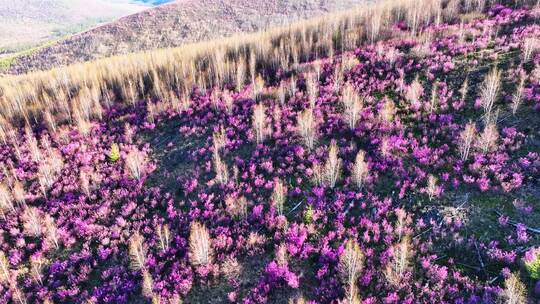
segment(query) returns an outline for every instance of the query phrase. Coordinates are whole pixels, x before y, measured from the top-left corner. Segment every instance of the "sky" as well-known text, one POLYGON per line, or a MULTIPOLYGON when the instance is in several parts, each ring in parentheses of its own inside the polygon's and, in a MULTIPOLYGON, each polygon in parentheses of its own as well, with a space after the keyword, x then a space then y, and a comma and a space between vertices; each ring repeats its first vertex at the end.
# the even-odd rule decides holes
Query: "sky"
POLYGON ((158 5, 174 1, 175 0, 104 0, 107 1, 115 3, 132 3, 145 4, 153 6, 154 5, 158 5))
POLYGON ((169 2, 171 2, 174 0, 135 0, 131 2, 140 3, 144 3, 152 5, 157 5, 169 2))

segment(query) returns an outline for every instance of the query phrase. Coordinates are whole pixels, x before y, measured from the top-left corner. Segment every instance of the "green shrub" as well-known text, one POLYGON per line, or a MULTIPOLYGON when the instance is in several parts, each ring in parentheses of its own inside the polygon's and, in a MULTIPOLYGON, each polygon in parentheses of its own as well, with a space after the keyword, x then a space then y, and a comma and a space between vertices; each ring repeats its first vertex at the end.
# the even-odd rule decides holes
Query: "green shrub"
POLYGON ((115 162, 119 160, 120 156, 120 151, 119 146, 115 143, 113 143, 110 150, 108 155, 108 159, 112 162, 115 162))
POLYGON ((534 248, 526 252, 523 260, 525 265, 525 267, 531 278, 535 280, 540 280, 540 248, 534 248))
POLYGON ((314 212, 313 208, 310 206, 308 206, 304 213, 304 223, 309 224, 313 222, 313 218, 314 212))

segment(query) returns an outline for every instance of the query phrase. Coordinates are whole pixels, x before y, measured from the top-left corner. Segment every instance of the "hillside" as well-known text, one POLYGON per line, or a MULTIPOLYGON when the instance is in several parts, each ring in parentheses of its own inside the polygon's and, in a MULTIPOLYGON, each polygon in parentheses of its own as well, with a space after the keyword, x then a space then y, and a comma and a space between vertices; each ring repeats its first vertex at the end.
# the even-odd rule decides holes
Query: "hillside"
POLYGON ((247 34, 169 49, 107 58, 48 71, 0 78, 0 303, 33 304, 130 304, 236 304, 531 304, 540 302, 540 3, 522 0, 476 1, 388 0, 346 12, 312 19, 262 33, 247 34))
POLYGON ((131 3, 127 0, 111 1, 105 0, 0 0, 0 21, 0 54, 12 53, 42 44, 49 41, 61 38, 67 35, 86 30, 100 23, 108 22, 119 17, 135 13, 149 7, 144 5, 131 3))
POLYGON ((12 63, 9 72, 14 73, 20 73, 32 70, 45 70, 53 67, 122 54, 159 48, 178 46, 186 43, 207 40, 214 38, 228 36, 240 32, 250 32, 308 17, 316 16, 328 12, 340 10, 366 2, 366 0, 326 0, 316 1, 312 0, 290 1, 240 0, 181 0, 174 3, 167 4, 132 15, 86 32, 75 35, 60 42, 20 57, 12 63))

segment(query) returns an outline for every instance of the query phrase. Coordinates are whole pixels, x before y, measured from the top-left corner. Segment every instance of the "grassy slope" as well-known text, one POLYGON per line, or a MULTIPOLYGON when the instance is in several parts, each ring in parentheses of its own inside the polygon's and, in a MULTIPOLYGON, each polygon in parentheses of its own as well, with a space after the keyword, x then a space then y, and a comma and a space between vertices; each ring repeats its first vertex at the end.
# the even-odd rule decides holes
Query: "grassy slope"
POLYGON ((175 3, 169 4, 126 17, 114 22, 74 36, 64 40, 60 43, 42 48, 35 52, 18 57, 10 66, 9 72, 18 73, 34 70, 48 69, 57 66, 139 51, 167 47, 177 46, 186 43, 226 36, 239 32, 260 30, 269 26, 281 24, 295 19, 315 16, 330 11, 341 10, 370 0, 345 0, 331 1, 327 0, 319 1, 306 0, 300 1, 279 1, 273 2, 258 0, 254 1, 240 0, 227 1, 221 0, 205 0, 201 1, 187 0, 182 0, 175 3))

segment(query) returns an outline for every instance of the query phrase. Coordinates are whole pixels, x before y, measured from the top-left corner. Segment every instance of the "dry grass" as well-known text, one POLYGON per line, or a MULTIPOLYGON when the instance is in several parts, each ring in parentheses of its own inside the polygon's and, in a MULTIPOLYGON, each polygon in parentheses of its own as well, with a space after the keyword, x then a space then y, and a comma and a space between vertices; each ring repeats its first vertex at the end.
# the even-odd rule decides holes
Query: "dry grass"
MULTIPOLYGON (((193 44, 182 47, 120 56, 72 66, 18 76, 3 77, 0 81, 0 117, 1 123, 0 138, 16 125, 32 124, 37 121, 46 120, 50 126, 66 123, 77 124, 83 132, 87 131, 89 120, 101 118, 102 110, 119 100, 129 104, 152 97, 162 98, 172 92, 177 96, 187 96, 195 86, 202 88, 219 87, 231 84, 241 87, 248 73, 252 83, 258 74, 268 77, 274 73, 276 66, 295 67, 299 63, 311 60, 314 54, 320 57, 331 56, 337 51, 346 51, 370 40, 365 29, 371 26, 373 14, 381 14, 380 37, 391 36, 390 25, 398 21, 405 21, 413 27, 413 34, 420 32, 422 25, 433 22, 441 10, 439 2, 427 0, 417 1, 410 0, 388 1, 368 5, 364 8, 297 23, 285 28, 280 28, 265 32, 241 35, 219 40, 193 44), (342 35, 351 32, 356 35, 342 35)), ((444 9, 442 13, 443 18, 453 18, 457 12, 444 9)), ((169 106, 175 108, 177 98, 173 98, 169 106)), ((336 81, 340 80, 342 71, 336 71, 336 81)))

